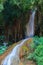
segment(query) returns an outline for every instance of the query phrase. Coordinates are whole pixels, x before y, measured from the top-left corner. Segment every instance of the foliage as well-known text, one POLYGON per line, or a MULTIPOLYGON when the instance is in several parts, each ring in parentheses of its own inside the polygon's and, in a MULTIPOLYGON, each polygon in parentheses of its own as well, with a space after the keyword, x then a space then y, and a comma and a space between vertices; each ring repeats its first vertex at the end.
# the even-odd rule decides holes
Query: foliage
POLYGON ((12 0, 12 2, 15 6, 15 4, 20 8, 25 11, 25 10, 30 9, 32 5, 33 5, 35 0, 12 0))
POLYGON ((4 4, 6 0, 0 0, 0 25, 3 25, 4 19, 3 21, 3 16, 2 12, 4 9, 3 3, 4 4))
POLYGON ((34 49, 39 45, 39 38, 40 37, 36 36, 35 37, 34 36, 31 44, 31 48, 34 49))
MULTIPOLYGON (((6 22, 6 24, 12 24, 13 21, 14 21, 14 18, 18 18, 22 16, 22 14, 24 15, 23 13, 25 13, 26 11, 33 9, 36 7, 40 9, 39 11, 43 12, 43 8, 42 8, 43 7, 43 4, 42 3, 43 3, 43 1, 42 0, 0 0, 0 11, 2 13, 2 15, 0 15, 0 16, 4 16, 2 17, 2 20, 6 22), (41 5, 39 6, 39 5, 41 5), (40 8, 41 8, 41 9, 40 8), (7 22, 6 21, 7 21, 7 22)), ((0 18, 1 19, 1 18, 0 18)), ((1 20, 0 20, 1 21, 1 20)))
MULTIPOLYGON (((26 12, 30 13, 27 11, 31 11, 32 9, 32 11, 36 8, 41 12, 39 13, 43 14, 43 0, 0 0, 0 25, 7 26, 5 27, 9 26, 9 27, 13 26, 14 23, 15 25, 15 18, 17 20, 18 19, 22 19, 23 22, 21 22, 22 28, 23 26, 23 31, 25 31, 25 28, 24 30, 25 26, 23 25, 25 25, 27 21, 25 23, 25 16, 26 12)), ((18 22, 17 21, 17 23, 18 23, 18 22)), ((43 25, 42 24, 42 26, 43 26, 43 25)), ((42 27, 42 29, 43 29, 43 28, 42 27)))
POLYGON ((37 36, 33 37, 33 42, 32 40, 31 48, 35 49, 38 45, 43 45, 43 37, 40 37, 37 36))
POLYGON ((34 55, 33 59, 35 59, 38 65, 43 65, 43 45, 40 45, 36 48, 38 49, 35 49, 34 55))
POLYGON ((3 16, 1 12, 0 13, 0 26, 3 25, 4 21, 3 20, 3 16))
POLYGON ((3 4, 5 1, 6 0, 0 0, 0 12, 4 9, 3 4))
POLYGON ((15 18, 21 17, 22 14, 29 9, 30 9, 30 6, 29 5, 31 4, 31 0, 30 1, 28 0, 6 0, 5 4, 3 5, 4 7, 3 14, 4 16, 4 20, 8 22, 9 20, 10 24, 12 20, 13 21, 15 17, 17 17, 15 18), (19 12, 19 13, 18 14, 18 12, 19 12))
POLYGON ((1 35, 0 38, 0 45, 4 46, 3 45, 4 40, 5 42, 5 36, 1 35))
POLYGON ((4 5, 0 4, 0 13, 3 9, 3 6, 4 5))
MULTIPOLYGON (((37 38, 34 40, 39 41, 37 42, 38 45, 35 47, 34 46, 32 48, 36 48, 34 49, 33 53, 29 54, 29 56, 27 58, 29 59, 32 59, 36 61, 37 65, 43 65, 43 37, 38 38, 38 39, 37 38), (37 40, 36 39, 37 39, 37 40)), ((33 43, 36 44, 36 42, 33 43)))
POLYGON ((41 37, 39 38, 40 46, 42 44, 43 46, 43 37, 41 37))
POLYGON ((29 50, 27 46, 22 46, 22 49, 26 52, 29 50))
POLYGON ((43 8, 42 2, 43 4, 43 1, 41 0, 12 0, 12 4, 14 4, 15 6, 15 4, 20 8, 22 8, 22 10, 26 10, 31 9, 35 7, 38 7, 40 4, 40 6, 43 10, 42 6, 43 8))
POLYGON ((7 48, 6 46, 0 46, 0 55, 2 55, 5 51, 7 48))

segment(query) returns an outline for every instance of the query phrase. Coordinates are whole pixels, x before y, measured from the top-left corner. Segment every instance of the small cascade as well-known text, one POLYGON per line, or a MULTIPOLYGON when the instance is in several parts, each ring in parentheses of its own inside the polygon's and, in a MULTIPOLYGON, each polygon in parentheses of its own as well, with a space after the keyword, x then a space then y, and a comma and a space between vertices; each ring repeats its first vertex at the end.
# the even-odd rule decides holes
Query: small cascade
POLYGON ((30 17, 30 19, 26 26, 26 37, 30 37, 34 36, 34 24, 35 12, 36 12, 35 9, 30 17))
MULTIPOLYGON (((30 39, 28 38, 23 40, 22 41, 22 42, 14 47, 10 54, 2 61, 1 65, 19 65, 20 60, 19 56, 19 52, 22 45, 28 40, 30 39)), ((27 33, 28 31, 27 35, 30 36, 32 35, 33 37, 34 33, 34 21, 35 11, 34 11, 31 16, 30 19, 29 24, 28 22, 27 28, 30 28, 28 29, 30 30, 27 29, 27 33)))
POLYGON ((24 39, 21 43, 14 47, 10 54, 3 60, 1 65, 19 65, 20 60, 19 55, 20 49, 21 47, 29 38, 25 39, 24 39))

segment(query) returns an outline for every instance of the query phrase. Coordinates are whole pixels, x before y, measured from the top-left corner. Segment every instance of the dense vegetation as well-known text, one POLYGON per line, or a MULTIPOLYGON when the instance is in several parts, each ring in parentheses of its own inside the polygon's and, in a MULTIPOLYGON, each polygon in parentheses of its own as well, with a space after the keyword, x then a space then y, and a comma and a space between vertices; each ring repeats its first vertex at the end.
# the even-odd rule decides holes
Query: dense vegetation
POLYGON ((1 13, 0 13, 0 17, 2 17, 0 18, 0 25, 2 23, 3 24, 3 21, 5 21, 6 23, 12 24, 13 21, 15 18, 21 17, 23 13, 25 13, 26 11, 28 11, 32 9, 33 10, 35 7, 38 8, 41 14, 43 14, 43 0, 4 0, 4 1, 3 0, 0 0, 0 11, 1 13), (2 21, 2 20, 4 20, 2 21), (18 13, 19 12, 19 13, 18 13))
POLYGON ((27 58, 31 60, 34 60, 35 61, 37 65, 43 65, 43 37, 37 38, 39 37, 34 37, 32 42, 31 47, 33 50, 33 51, 27 58))
MULTIPOLYGON (((30 11, 33 11, 34 9, 37 8, 37 11, 39 11, 36 13, 37 14, 37 23, 38 23, 37 28, 38 28, 39 25, 40 29, 41 32, 39 32, 40 34, 39 34, 41 36, 43 35, 43 0, 0 0, 0 29, 2 29, 1 34, 0 35, 5 35, 8 42, 9 36, 11 39, 10 40, 12 39, 14 42, 21 40, 23 38, 23 36, 25 36, 25 33, 24 32, 25 32, 25 25, 28 20, 30 14, 30 11), (37 13, 39 13, 40 15, 37 14, 37 13), (39 21, 39 19, 41 20, 39 21), (17 24, 18 22, 19 24, 17 24), (17 27, 18 25, 19 27, 17 27), (9 30, 11 31, 9 32, 9 30), (13 39, 15 39, 14 41, 13 39), (40 16, 41 15, 41 17, 40 16), (19 25, 20 25, 20 26, 19 25), (16 28, 15 28, 16 27, 16 28), (21 32, 20 31, 21 31, 21 32), (9 32, 9 33, 8 32, 9 32), (20 32, 20 33, 19 32, 20 32), (17 39, 17 40, 16 40, 17 39)), ((37 31, 36 31, 37 32, 37 31)), ((38 33, 37 33, 38 34, 38 33)))
MULTIPOLYGON (((23 46, 22 48, 24 52, 25 50, 24 57, 26 60, 32 60, 37 63, 35 64, 38 65, 43 65, 43 37, 39 37, 35 36, 35 38, 34 36, 31 42, 31 44, 28 40, 28 42, 30 45, 30 48, 33 50, 32 53, 30 53, 28 54, 29 51, 27 46, 23 46)), ((3 46, 1 47, 0 48, 0 55, 4 53, 7 48, 8 47, 3 46)))
MULTIPOLYGON (((33 52, 29 54, 26 55, 26 54, 25 52, 26 57, 26 59, 32 60, 36 62, 36 65, 43 65, 43 36, 42 38, 43 34, 43 0, 0 0, 0 55, 4 53, 6 51, 7 47, 8 44, 8 46, 15 42, 17 42, 22 39, 25 38, 25 30, 26 30, 25 26, 29 19, 30 15, 33 10, 35 10, 35 8, 37 8, 36 15, 35 20, 36 18, 35 22, 36 20, 35 24, 36 28, 35 29, 35 35, 38 35, 35 37, 33 37, 32 44, 30 45, 32 50, 33 50, 33 52), (4 47, 4 43, 6 43, 5 45, 4 47), (37 37, 38 36, 40 37, 37 37), (28 58, 27 56, 28 55, 28 58)), ((27 50, 28 52, 28 48, 24 46, 22 47, 24 50, 25 51, 27 50)))

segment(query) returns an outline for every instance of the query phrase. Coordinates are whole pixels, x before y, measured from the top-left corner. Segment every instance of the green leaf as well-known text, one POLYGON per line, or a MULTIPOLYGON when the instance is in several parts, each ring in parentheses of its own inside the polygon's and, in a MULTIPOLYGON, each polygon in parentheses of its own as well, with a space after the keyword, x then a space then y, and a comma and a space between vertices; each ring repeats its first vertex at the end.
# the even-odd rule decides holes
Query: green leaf
POLYGON ((2 4, 1 3, 0 6, 0 13, 4 8, 2 4))

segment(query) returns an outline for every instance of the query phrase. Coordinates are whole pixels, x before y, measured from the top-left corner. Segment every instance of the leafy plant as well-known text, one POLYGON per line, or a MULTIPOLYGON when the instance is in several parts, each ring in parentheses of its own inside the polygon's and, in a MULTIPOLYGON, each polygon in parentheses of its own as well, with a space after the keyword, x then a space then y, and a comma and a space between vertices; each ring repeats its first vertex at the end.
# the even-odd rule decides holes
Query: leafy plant
POLYGON ((6 0, 0 0, 0 12, 2 12, 3 8, 4 10, 3 4, 6 0))
POLYGON ((43 45, 39 45, 36 50, 35 50, 33 59, 36 60, 37 64, 39 65, 43 65, 43 45))
POLYGON ((1 55, 6 51, 7 47, 5 46, 0 46, 0 55, 1 55))
MULTIPOLYGON (((37 64, 38 65, 43 65, 43 37, 41 37, 35 41, 39 40, 38 41, 38 46, 32 48, 36 49, 32 52, 34 53, 28 54, 30 55, 26 58, 30 59, 35 60, 37 64)), ((35 44, 35 43, 34 42, 34 44, 35 44)))

